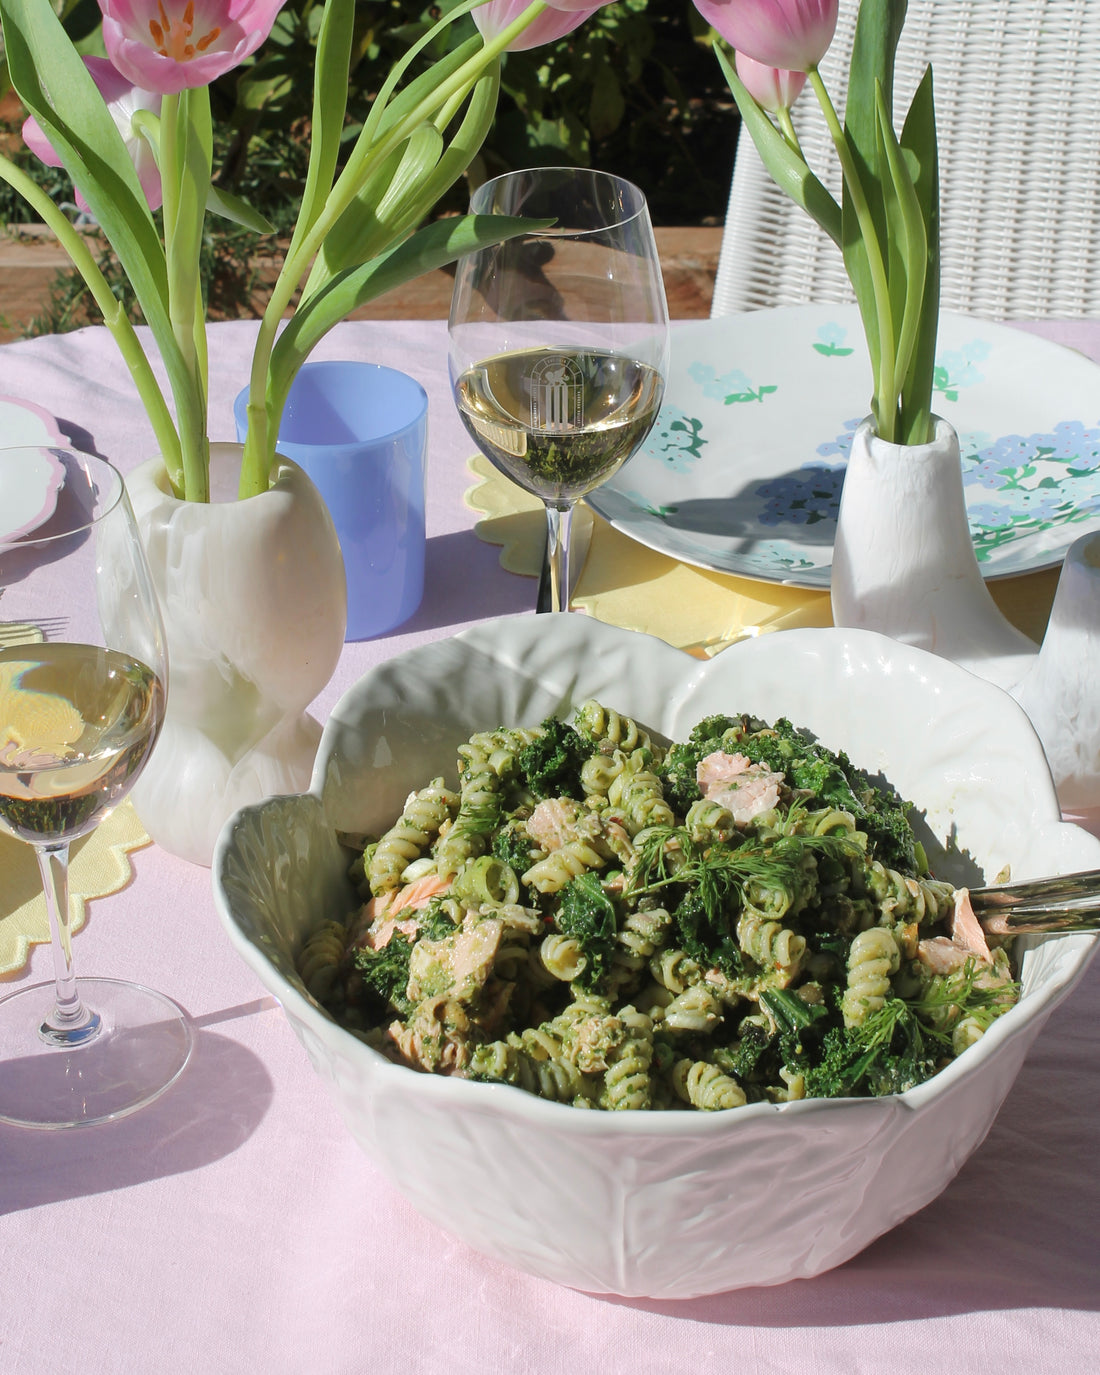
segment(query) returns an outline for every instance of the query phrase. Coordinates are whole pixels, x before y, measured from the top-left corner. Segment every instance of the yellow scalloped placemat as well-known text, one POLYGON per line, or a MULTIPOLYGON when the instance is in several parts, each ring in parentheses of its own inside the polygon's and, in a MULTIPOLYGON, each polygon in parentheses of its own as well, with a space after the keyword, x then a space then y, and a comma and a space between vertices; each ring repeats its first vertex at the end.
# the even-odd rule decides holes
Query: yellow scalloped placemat
MULTIPOLYGON (((85 921, 87 901, 117 892, 129 881, 132 871, 128 854, 152 842, 128 800, 118 807, 88 836, 73 843, 70 853, 69 880, 73 932, 80 930, 85 921)), ((48 943, 51 937, 36 857, 30 845, 5 835, 0 835, 0 976, 14 974, 24 967, 32 944, 48 943)))
MULTIPOLYGON (((649 633, 698 656, 710 656, 738 640, 783 629, 832 625, 829 593, 708 572, 649 549, 620 532, 581 505, 574 514, 575 531, 585 524, 592 526, 588 555, 576 585, 572 604, 604 622, 649 633)), ((506 570, 535 577, 539 574, 544 543, 545 517, 541 502, 497 472, 482 455, 476 454, 466 463, 476 482, 465 494, 466 505, 483 516, 475 531, 485 542, 501 547, 500 563, 506 570)), ((989 589, 1005 614, 1021 629, 1038 641, 1044 632, 1060 569, 991 581, 989 589)))
MULTIPOLYGON (((710 655, 738 639, 782 628, 829 625, 831 620, 828 594, 707 572, 651 550, 615 530, 610 524, 581 505, 574 514, 575 529, 588 522, 593 527, 587 557, 575 588, 573 604, 602 621, 647 632, 691 653, 710 655)), ((484 541, 502 547, 501 564, 508 571, 538 576, 544 541, 545 519, 542 503, 496 472, 481 455, 468 459, 468 468, 478 481, 466 494, 467 505, 484 516, 475 529, 484 541)))

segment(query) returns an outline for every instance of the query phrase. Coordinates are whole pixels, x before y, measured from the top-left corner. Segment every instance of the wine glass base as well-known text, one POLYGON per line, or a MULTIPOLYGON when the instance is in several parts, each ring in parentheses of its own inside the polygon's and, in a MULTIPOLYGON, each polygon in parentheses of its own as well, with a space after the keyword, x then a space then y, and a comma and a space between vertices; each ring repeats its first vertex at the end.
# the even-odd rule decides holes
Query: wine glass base
POLYGON ((140 985, 119 980, 93 977, 76 980, 81 999, 101 1020, 100 1032, 76 1046, 59 1047, 43 1041, 39 1030, 54 1010, 55 988, 52 982, 30 986, 0 1000, 0 1122, 49 1130, 116 1120, 153 1101, 176 1081, 186 1065, 192 1051, 192 1035, 187 1016, 171 998, 140 985))

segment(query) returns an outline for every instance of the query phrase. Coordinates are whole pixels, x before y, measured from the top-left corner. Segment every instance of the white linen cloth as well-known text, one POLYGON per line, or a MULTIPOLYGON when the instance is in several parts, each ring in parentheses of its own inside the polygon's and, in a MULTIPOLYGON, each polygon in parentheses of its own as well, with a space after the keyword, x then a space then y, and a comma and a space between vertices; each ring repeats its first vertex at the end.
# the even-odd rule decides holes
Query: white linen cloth
MULTIPOLYGON (((672 1370, 828 1375, 887 1370, 894 1375, 983 1375, 1003 1368, 1029 1375, 1079 1375, 1100 1368, 1100 1158, 1099 961, 1045 1029, 985 1143, 940 1198, 843 1267, 815 1280, 680 1303, 606 1299, 566 1290, 487 1260, 425 1221, 381 1178, 351 1139, 280 1011, 232 949, 213 908, 209 874, 153 847, 133 854, 134 879, 125 891, 94 904, 75 946, 76 970, 143 981, 174 996, 196 1020, 195 1060, 175 1089, 134 1117, 100 1127, 51 1134, 0 1126, 0 1372, 22 1375, 254 1375, 404 1375, 441 1370, 450 1375, 663 1375, 672 1370)), ((479 541, 462 500, 470 444, 455 415, 447 384, 445 327, 439 321, 342 325, 316 356, 362 358, 406 370, 424 382, 430 398, 427 594, 418 614, 389 638, 346 646, 338 671, 314 708, 321 717, 368 665, 480 619, 533 607, 533 583, 500 571, 496 550, 479 541)), ((0 392, 46 405, 72 435, 127 470, 154 452, 152 434, 106 331, 93 329, 0 349, 0 392)), ((212 437, 233 439, 231 400, 245 379, 253 324, 215 326, 212 336, 212 437)), ((1043 327, 1042 333, 1100 356, 1100 323, 1043 327)), ((50 978, 49 950, 39 946, 22 976, 0 983, 1 992, 50 978)))

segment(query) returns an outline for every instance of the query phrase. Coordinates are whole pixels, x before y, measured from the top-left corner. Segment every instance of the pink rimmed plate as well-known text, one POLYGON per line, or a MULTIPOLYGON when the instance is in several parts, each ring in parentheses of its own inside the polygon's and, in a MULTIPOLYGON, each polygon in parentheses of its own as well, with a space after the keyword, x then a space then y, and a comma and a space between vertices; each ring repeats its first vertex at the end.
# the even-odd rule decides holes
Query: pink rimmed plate
POLYGON ((51 414, 34 403, 10 396, 0 396, 0 443, 4 447, 27 447, 32 450, 14 488, 5 490, 3 508, 0 512, 0 539, 16 539, 36 529, 51 516, 56 506, 57 494, 64 480, 64 470, 60 462, 45 446, 66 442, 51 414))

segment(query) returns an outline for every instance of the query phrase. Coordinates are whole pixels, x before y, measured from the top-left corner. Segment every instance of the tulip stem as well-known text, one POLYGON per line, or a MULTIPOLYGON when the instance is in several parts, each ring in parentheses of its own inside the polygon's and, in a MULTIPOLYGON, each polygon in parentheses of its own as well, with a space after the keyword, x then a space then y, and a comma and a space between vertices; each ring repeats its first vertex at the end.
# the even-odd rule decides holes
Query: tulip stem
POLYGON ((190 501, 209 501, 209 443, 207 432, 204 308, 202 304, 198 260, 210 174, 209 163, 204 164, 202 122, 209 123, 209 93, 206 87, 163 97, 160 148, 163 194, 164 245, 167 270, 169 317, 188 383, 175 385, 174 392, 182 454, 184 497, 190 501))
POLYGON ((878 356, 871 359, 874 375, 874 395, 872 405, 879 437, 889 442, 893 441, 896 422, 897 396, 894 386, 895 345, 887 273, 878 236, 864 188, 849 144, 817 67, 808 70, 807 75, 816 95, 839 158, 844 179, 858 223, 869 270, 877 320, 878 356))
MULTIPOLYGON (((404 68, 400 63, 380 90, 348 161, 308 232, 288 252, 270 296, 258 331, 249 383, 249 429, 243 457, 239 495, 244 497, 266 489, 274 459, 281 402, 269 395, 270 362, 280 324, 297 288, 334 224, 352 202, 368 176, 419 128, 442 110, 456 112, 485 71, 547 7, 545 0, 534 0, 516 19, 493 38, 484 40, 480 49, 375 142, 384 106, 404 68)), ((474 7, 474 0, 450 10, 419 43, 423 47, 437 31, 474 7)), ((406 64, 419 48, 415 47, 406 56, 406 64)))
POLYGON ((776 116, 780 130, 789 147, 800 157, 806 161, 792 120, 790 108, 782 105, 776 112, 776 116))
POLYGON ((123 304, 116 299, 83 234, 77 231, 49 196, 24 172, 0 154, 0 175, 37 213, 54 234, 85 282, 106 325, 113 337, 134 382, 174 488, 181 492, 183 472, 180 440, 164 396, 123 304))

